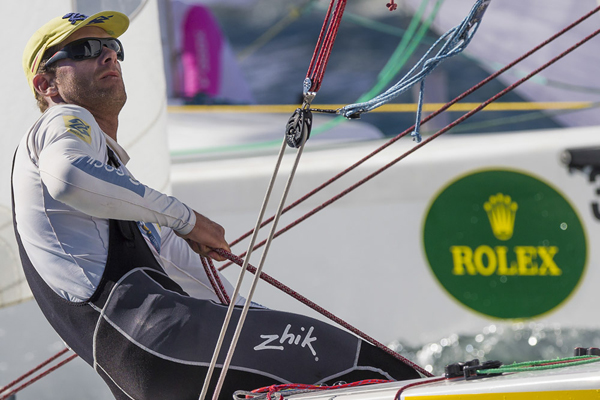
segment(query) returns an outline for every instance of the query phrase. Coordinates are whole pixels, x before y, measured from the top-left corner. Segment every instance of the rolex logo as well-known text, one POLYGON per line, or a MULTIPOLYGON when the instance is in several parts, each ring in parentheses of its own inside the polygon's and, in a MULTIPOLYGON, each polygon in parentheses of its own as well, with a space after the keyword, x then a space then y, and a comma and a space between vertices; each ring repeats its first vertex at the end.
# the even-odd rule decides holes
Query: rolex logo
POLYGON ((513 202, 510 196, 500 193, 490 196, 488 201, 484 203, 484 209, 487 213, 494 236, 499 240, 506 241, 512 237, 514 230, 515 217, 518 206, 516 202, 513 202))
POLYGON ((510 320, 522 320, 544 315, 573 299, 586 270, 588 249, 585 229, 577 213, 566 197, 544 181, 528 173, 501 169, 486 169, 472 172, 452 181, 435 196, 426 215, 423 227, 423 246, 427 261, 436 279, 447 293, 458 302, 477 313, 491 317, 510 320))

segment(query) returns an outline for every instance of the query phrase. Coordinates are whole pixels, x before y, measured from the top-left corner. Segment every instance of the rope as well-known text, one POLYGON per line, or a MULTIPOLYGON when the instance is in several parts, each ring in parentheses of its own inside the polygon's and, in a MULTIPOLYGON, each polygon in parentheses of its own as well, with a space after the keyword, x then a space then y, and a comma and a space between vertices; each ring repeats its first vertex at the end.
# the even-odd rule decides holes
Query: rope
POLYGON ((215 268, 211 258, 200 256, 206 274, 212 286, 215 293, 219 299, 222 304, 229 305, 230 303, 230 299, 215 268))
MULTIPOLYGON (((535 111, 530 113, 526 113, 518 116, 498 118, 485 121, 469 123, 464 124, 453 129, 453 133, 479 130, 486 127, 507 125, 529 121, 532 121, 537 119, 548 118, 565 115, 578 111, 587 110, 600 107, 600 102, 594 103, 590 102, 584 106, 578 107, 567 107, 559 109, 555 111, 546 112, 540 111, 535 111)), ((540 108, 537 110, 549 109, 551 108, 540 108)), ((486 111, 489 107, 481 111, 486 111)))
POLYGON ((315 303, 279 281, 265 273, 261 272, 257 275, 257 269, 245 261, 248 259, 243 259, 222 249, 214 249, 219 254, 240 266, 247 264, 247 270, 280 290, 306 305, 317 312, 377 347, 399 360, 410 366, 423 375, 428 377, 433 376, 429 372, 376 340, 315 303))
MULTIPOLYGON (((264 217, 264 214, 274 186, 275 180, 277 175, 287 146, 283 140, 281 146, 274 170, 264 198, 250 243, 246 252, 248 256, 242 265, 232 297, 236 299, 240 291, 244 275, 247 268, 248 262, 253 250, 259 227, 264 217)), ((234 310, 233 303, 230 303, 224 321, 221 331, 214 350, 211 362, 209 366, 203 387, 200 395, 199 400, 203 400, 206 396, 210 380, 214 371, 215 365, 223 343, 227 328, 230 322, 234 310)))
POLYGON ((461 24, 451 29, 437 40, 409 72, 397 83, 385 92, 369 101, 347 105, 336 112, 348 118, 355 118, 362 114, 389 102, 416 84, 420 83, 418 107, 416 117, 415 130, 411 133, 416 143, 421 142, 420 129, 425 79, 441 62, 462 52, 468 45, 474 36, 481 22, 483 16, 491 0, 478 0, 461 24), (427 58, 444 40, 445 42, 435 56, 427 58))
POLYGON ((476 370, 478 374, 494 374, 512 372, 518 372, 553 369, 592 363, 600 361, 600 356, 594 356, 584 355, 586 356, 581 356, 565 358, 553 360, 542 360, 530 362, 516 363, 492 369, 476 370))
MULTIPOLYGON (((517 64, 530 56, 589 18, 600 11, 600 5, 577 20, 543 42, 472 87, 446 104, 436 111, 425 117, 420 123, 423 124, 445 111, 452 106, 472 93, 510 69, 517 64)), ((287 212, 300 204, 347 174, 408 134, 414 129, 413 125, 372 152, 343 171, 333 177, 297 200, 284 209, 283 213, 287 212)), ((229 244, 234 246, 254 233, 254 230, 250 230, 229 244)), ((264 227, 274 219, 270 217, 261 224, 260 228, 264 227)), ((221 270, 232 264, 230 261, 219 268, 221 270)), ((244 257, 245 253, 241 253, 241 257, 244 257)))
POLYGON ((394 381, 376 379, 371 379, 348 383, 337 383, 331 386, 321 385, 297 384, 291 384, 273 385, 249 391, 236 391, 233 398, 241 400, 244 399, 265 400, 263 399, 271 400, 273 395, 277 394, 280 399, 287 396, 316 391, 339 389, 356 387, 370 385, 374 384, 389 383, 394 381))
POLYGON ((9 398, 13 395, 40 379, 42 378, 79 356, 74 354, 54 366, 39 374, 4 395, 1 395, 3 393, 15 385, 44 367, 69 351, 69 348, 64 349, 40 364, 38 366, 11 382, 7 385, 0 389, 0 396, 0 400, 4 400, 9 398))
POLYGON ((395 51, 378 75, 378 82, 367 92, 360 96, 357 102, 363 102, 380 94, 381 92, 405 65, 421 43, 439 12, 444 0, 437 0, 432 10, 422 24, 420 24, 430 0, 423 1, 415 14, 395 51))
POLYGON ((324 23, 320 32, 319 36, 308 70, 304 83, 305 92, 317 93, 320 88, 323 77, 337 34, 341 20, 346 4, 347 0, 331 0, 329 7, 327 11, 324 23))
MULTIPOLYGON (((248 312, 251 305, 251 301, 255 292, 273 237, 286 200, 304 149, 305 144, 308 138, 308 131, 303 130, 300 146, 297 151, 295 160, 287 181, 279 204, 277 209, 272 227, 266 240, 266 244, 260 259, 258 268, 253 280, 241 313, 225 360, 213 395, 213 400, 218 400, 219 395, 221 390, 238 341, 248 312)), ((207 377, 205 383, 208 387, 209 378, 207 377)), ((223 326, 223 335, 225 334, 226 326, 223 326)), ((231 303, 229 309, 234 309, 231 303)), ((274 176, 276 175, 278 168, 277 166, 274 176)), ((287 143, 284 139, 283 146, 287 143)), ((264 215, 262 209, 260 214, 264 215)), ((213 362, 217 361, 215 356, 213 362)))

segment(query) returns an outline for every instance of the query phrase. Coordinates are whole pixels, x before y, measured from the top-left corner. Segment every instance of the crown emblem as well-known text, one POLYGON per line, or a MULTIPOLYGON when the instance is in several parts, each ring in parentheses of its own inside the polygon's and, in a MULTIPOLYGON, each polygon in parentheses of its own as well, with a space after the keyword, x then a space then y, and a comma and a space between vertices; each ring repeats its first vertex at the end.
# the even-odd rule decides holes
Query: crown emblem
POLYGON ((490 196, 488 201, 484 203, 484 209, 487 213, 494 236, 498 239, 504 241, 508 240, 513 236, 515 217, 518 206, 516 202, 513 202, 510 196, 499 193, 498 194, 490 196))

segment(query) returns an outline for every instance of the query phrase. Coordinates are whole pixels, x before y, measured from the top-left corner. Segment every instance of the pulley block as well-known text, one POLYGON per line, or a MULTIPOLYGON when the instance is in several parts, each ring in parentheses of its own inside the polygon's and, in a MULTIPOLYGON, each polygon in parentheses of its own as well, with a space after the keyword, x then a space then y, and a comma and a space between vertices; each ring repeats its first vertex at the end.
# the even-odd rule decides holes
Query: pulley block
POLYGON ((286 124, 285 140, 288 145, 293 148, 299 148, 303 143, 303 139, 305 136, 307 141, 310 135, 312 124, 312 112, 308 109, 297 108, 286 124))

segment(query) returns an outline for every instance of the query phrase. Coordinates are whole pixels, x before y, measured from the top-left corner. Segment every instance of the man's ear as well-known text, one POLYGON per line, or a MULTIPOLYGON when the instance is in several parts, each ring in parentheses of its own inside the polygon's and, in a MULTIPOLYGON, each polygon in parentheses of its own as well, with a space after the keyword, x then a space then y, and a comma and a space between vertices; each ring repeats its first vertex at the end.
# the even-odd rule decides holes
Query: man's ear
POLYGON ((58 95, 58 89, 56 85, 55 78, 53 74, 45 73, 41 73, 35 75, 32 80, 34 89, 41 95, 45 97, 52 97, 58 95))

